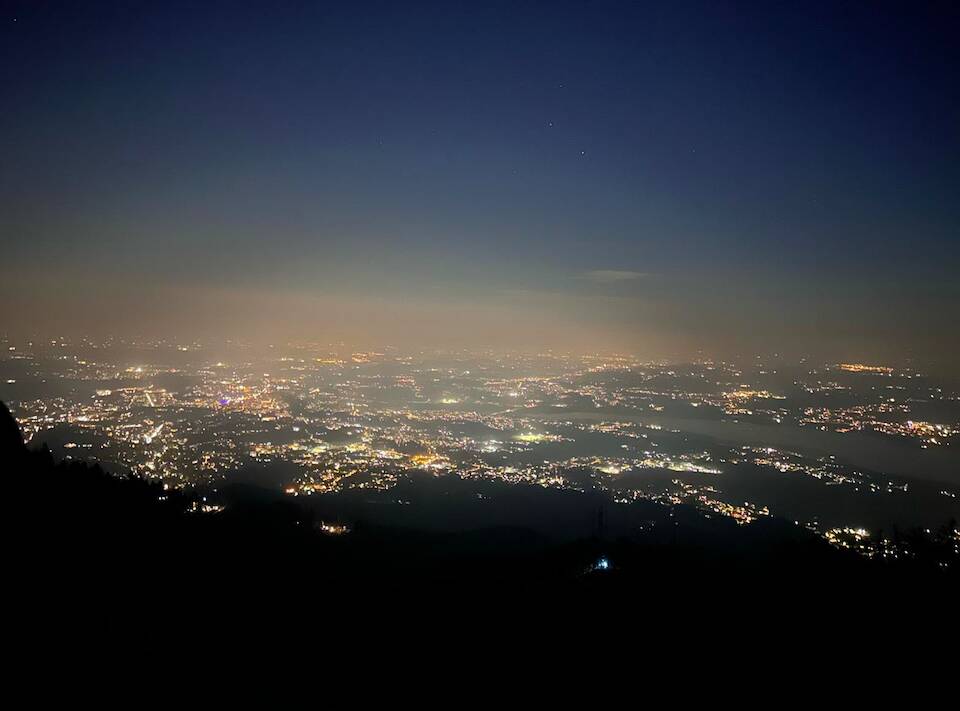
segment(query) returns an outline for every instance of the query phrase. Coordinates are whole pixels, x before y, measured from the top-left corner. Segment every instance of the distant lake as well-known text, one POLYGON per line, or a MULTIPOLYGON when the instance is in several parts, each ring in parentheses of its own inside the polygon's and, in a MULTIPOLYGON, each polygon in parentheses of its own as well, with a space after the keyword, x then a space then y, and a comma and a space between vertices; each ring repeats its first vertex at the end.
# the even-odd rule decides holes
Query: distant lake
POLYGON ((538 419, 561 418, 575 420, 640 422, 714 438, 718 443, 731 446, 766 446, 789 450, 816 457, 834 455, 838 461, 850 466, 906 478, 943 482, 955 485, 960 484, 960 447, 934 447, 923 449, 914 441, 897 442, 881 436, 862 433, 837 433, 796 426, 707 420, 621 413, 564 412, 547 414, 529 415, 538 419))

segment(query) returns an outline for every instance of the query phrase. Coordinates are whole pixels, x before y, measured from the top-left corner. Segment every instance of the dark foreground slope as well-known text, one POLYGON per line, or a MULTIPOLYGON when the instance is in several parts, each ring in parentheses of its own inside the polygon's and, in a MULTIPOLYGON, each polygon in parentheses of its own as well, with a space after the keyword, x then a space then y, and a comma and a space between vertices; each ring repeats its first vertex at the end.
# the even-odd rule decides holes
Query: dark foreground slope
POLYGON ((96 625, 143 619, 170 618, 222 623, 254 617, 293 621, 360 606, 367 610, 445 609, 454 616, 495 605, 521 610, 547 606, 601 608, 614 615, 713 614, 731 604, 757 612, 772 605, 781 611, 841 605, 848 610, 909 604, 911 594, 932 606, 956 592, 956 576, 920 565, 884 566, 828 547, 818 539, 774 521, 717 533, 720 529, 697 528, 692 518, 687 542, 639 537, 591 537, 561 542, 524 527, 500 526, 477 530, 435 531, 367 523, 342 536, 322 535, 311 509, 278 498, 236 495, 223 513, 197 514, 194 498, 135 478, 119 478, 79 462, 55 462, 48 451, 28 451, 6 407, 0 408, 0 458, 3 474, 8 571, 27 608, 51 618, 96 625), (596 569, 600 560, 610 561, 610 569, 596 569))

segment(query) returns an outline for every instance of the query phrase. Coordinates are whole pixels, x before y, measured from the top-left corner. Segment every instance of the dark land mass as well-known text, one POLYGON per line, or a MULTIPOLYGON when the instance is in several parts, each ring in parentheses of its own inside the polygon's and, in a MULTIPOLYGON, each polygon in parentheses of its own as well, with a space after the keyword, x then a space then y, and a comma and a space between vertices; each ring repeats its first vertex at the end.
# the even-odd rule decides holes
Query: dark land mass
MULTIPOLYGON (((496 606, 522 611, 550 606, 660 619, 662 610, 684 615, 714 615, 731 607, 756 615, 773 605, 785 614, 842 608, 854 614, 888 607, 952 605, 960 576, 934 565, 942 551, 918 547, 916 559, 887 564, 835 549, 804 529, 774 518, 743 527, 681 506, 670 508, 640 501, 636 506, 605 508, 600 496, 491 484, 479 494, 455 477, 428 477, 374 494, 352 491, 328 497, 283 497, 247 483, 222 489, 222 513, 195 512, 203 498, 132 477, 116 476, 77 461, 55 461, 49 451, 25 448, 16 423, 4 406, 0 411, 0 457, 4 480, 9 573, 22 594, 25 614, 36 613, 47 623, 120 628, 141 617, 222 624, 235 619, 286 620, 324 618, 346 608, 388 610, 456 609, 469 615, 496 606), (349 534, 327 535, 323 523, 350 522, 349 534)), ((929 537, 917 536, 918 546, 932 547, 929 537)))

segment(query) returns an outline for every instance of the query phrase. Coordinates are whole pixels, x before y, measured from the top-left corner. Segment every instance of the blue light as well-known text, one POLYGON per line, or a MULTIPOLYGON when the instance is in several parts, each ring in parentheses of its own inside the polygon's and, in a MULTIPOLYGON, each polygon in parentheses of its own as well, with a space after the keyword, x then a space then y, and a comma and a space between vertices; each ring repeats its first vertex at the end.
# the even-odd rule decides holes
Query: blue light
POLYGON ((610 566, 608 559, 602 556, 597 562, 595 566, 597 570, 608 570, 610 566))

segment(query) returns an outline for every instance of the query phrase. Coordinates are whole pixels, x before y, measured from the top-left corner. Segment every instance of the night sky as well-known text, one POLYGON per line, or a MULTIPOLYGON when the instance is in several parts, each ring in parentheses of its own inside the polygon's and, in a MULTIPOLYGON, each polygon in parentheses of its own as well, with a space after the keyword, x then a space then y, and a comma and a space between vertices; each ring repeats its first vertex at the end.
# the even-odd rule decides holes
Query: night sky
POLYGON ((960 11, 955 3, 590 3, 56 2, 35 0, 0 4, 0 333, 333 340, 376 346, 619 349, 656 357, 771 353, 951 364, 960 343, 960 11))

